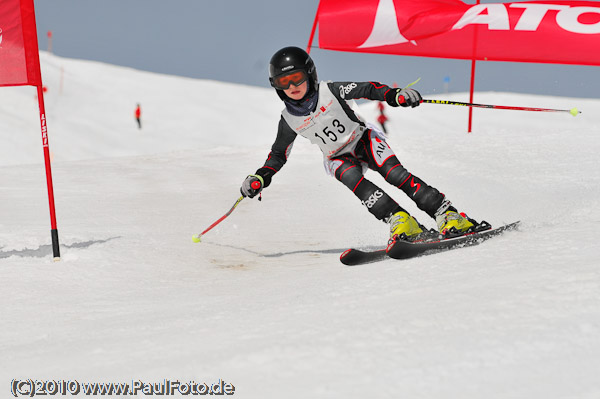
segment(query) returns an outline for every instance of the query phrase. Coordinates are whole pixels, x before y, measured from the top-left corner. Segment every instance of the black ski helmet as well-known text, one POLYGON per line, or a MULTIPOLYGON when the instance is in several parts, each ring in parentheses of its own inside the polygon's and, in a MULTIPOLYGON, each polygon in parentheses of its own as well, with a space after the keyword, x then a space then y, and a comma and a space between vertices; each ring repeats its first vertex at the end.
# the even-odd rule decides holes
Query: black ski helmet
POLYGON ((307 95, 317 90, 317 83, 318 81, 316 68, 312 59, 308 53, 300 48, 291 46, 280 49, 272 57, 269 66, 269 79, 271 86, 275 88, 280 98, 283 100, 288 99, 282 89, 277 89, 274 84, 274 78, 281 75, 287 74, 296 70, 302 70, 308 75, 309 87, 307 95))

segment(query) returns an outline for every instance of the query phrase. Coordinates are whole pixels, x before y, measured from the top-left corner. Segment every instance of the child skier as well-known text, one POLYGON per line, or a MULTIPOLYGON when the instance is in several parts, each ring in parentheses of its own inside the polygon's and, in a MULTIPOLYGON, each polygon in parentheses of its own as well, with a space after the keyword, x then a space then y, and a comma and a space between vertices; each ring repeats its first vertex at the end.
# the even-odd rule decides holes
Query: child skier
POLYGON ((417 107, 423 98, 415 89, 395 89, 377 82, 318 82, 316 68, 312 59, 304 50, 296 47, 285 47, 274 54, 270 61, 270 82, 285 105, 279 124, 277 136, 265 164, 242 182, 241 191, 243 196, 253 198, 271 184, 272 178, 286 163, 294 141, 299 134, 319 146, 324 155, 326 164, 332 174, 355 194, 375 217, 390 225, 390 239, 418 240, 425 236, 424 228, 405 210, 380 188, 364 177, 367 167, 381 174, 387 182, 405 192, 419 208, 435 219, 440 233, 446 237, 465 234, 475 227, 469 218, 461 216, 444 195, 404 168, 386 142, 384 135, 372 126, 367 126, 348 105, 346 100, 362 98, 387 102, 390 106, 417 107))

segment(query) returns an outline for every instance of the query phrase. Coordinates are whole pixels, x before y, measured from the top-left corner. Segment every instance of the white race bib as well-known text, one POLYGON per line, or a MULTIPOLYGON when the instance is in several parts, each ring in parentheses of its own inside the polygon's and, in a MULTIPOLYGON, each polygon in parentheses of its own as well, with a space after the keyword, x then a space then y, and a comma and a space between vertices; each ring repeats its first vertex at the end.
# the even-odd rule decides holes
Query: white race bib
POLYGON ((330 158, 338 154, 342 153, 344 149, 361 137, 366 128, 349 117, 338 100, 330 90, 326 82, 321 82, 319 89, 319 97, 317 106, 315 111, 306 116, 295 116, 289 113, 286 108, 282 113, 283 117, 294 132, 308 139, 314 144, 318 145, 326 158, 330 158))

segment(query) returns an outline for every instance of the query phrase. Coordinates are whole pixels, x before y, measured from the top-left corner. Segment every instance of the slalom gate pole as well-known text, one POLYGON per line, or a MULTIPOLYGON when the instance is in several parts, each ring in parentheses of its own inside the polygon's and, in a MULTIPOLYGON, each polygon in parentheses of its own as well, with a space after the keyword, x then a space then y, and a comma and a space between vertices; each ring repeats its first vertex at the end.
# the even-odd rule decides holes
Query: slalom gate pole
POLYGON ((309 55, 311 50, 313 40, 317 26, 320 6, 320 1, 316 12, 316 13, 311 32, 307 46, 307 47, 306 51, 309 55))
POLYGON ((243 195, 239 197, 235 203, 228 212, 216 221, 201 233, 196 235, 193 235, 192 240, 197 243, 201 241, 201 237, 221 222, 233 212, 234 210, 244 198, 244 196, 243 195))
POLYGON ((421 103, 437 104, 441 104, 461 106, 484 108, 492 109, 515 110, 527 111, 546 112, 562 112, 569 113, 574 116, 577 116, 580 112, 577 108, 573 108, 569 110, 563 109, 534 108, 532 107, 508 106, 497 105, 481 104, 462 102, 443 100, 439 100, 423 99, 421 103))
POLYGON ((41 82, 37 87, 37 93, 40 116, 41 129, 43 149, 45 164, 47 187, 49 204, 51 228, 51 234, 52 248, 54 261, 60 261, 60 250, 59 241, 56 218, 54 195, 51 168, 50 154, 49 149, 47 128, 43 92, 43 88, 41 82))

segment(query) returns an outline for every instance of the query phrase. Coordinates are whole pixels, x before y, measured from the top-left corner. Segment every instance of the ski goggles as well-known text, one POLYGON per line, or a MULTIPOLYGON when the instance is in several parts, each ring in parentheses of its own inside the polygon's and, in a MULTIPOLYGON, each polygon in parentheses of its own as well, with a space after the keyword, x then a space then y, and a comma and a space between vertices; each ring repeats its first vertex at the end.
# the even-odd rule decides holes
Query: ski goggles
POLYGON ((297 70, 285 75, 278 76, 273 79, 273 86, 277 89, 285 90, 289 88, 291 84, 298 86, 307 80, 308 76, 303 70, 297 70))

